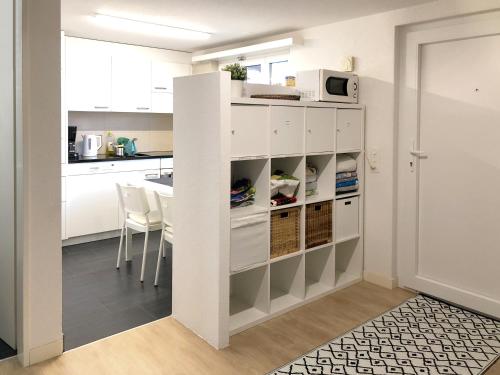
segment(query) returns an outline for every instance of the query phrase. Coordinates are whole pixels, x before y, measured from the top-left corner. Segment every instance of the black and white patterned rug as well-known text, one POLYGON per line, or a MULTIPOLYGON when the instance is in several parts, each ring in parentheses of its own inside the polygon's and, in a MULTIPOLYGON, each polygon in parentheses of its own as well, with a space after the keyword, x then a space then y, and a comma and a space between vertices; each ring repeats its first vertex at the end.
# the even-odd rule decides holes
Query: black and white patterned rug
POLYGON ((473 313, 421 295, 407 301, 394 309, 317 348, 309 353, 270 373, 274 375, 331 374, 444 374, 476 375, 484 373, 500 356, 500 322, 473 313))

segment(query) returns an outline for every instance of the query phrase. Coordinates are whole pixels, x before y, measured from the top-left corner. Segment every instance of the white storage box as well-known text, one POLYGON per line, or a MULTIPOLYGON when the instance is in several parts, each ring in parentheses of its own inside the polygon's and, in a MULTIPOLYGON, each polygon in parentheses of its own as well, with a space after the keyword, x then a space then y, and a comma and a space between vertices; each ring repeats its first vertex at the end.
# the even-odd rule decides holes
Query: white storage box
POLYGON ((340 242, 358 237, 359 235, 359 196, 336 200, 335 215, 335 234, 336 242, 340 242))
POLYGON ((231 219, 231 248, 230 265, 231 271, 235 271, 242 270, 256 264, 265 262, 268 258, 269 246, 269 214, 261 214, 231 219))
POLYGON ((336 151, 339 152, 360 151, 362 148, 362 117, 363 111, 358 109, 337 109, 337 126, 336 147, 336 151))

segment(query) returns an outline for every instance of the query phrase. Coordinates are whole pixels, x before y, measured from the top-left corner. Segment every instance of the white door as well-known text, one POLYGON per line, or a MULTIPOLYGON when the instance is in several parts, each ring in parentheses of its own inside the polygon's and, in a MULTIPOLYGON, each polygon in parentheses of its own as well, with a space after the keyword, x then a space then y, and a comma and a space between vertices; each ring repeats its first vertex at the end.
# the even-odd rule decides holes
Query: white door
POLYGON ((500 34, 471 38, 419 44, 417 62, 418 80, 415 112, 409 111, 400 115, 401 120, 398 246, 401 252, 399 275, 403 285, 496 317, 500 317, 500 191, 500 48, 500 34), (409 114, 416 118, 415 122, 403 117, 409 114))
POLYGON ((15 165, 14 132, 15 126, 13 89, 14 91, 14 47, 13 43, 14 39, 14 10, 12 1, 1 1, 0 6, 0 49, 2 53, 0 64, 0 137, 4 141, 0 153, 0 169, 2 173, 2 179, 0 191, 0 220, 2 224, 0 228, 0 338, 12 347, 16 348, 15 274, 15 165))

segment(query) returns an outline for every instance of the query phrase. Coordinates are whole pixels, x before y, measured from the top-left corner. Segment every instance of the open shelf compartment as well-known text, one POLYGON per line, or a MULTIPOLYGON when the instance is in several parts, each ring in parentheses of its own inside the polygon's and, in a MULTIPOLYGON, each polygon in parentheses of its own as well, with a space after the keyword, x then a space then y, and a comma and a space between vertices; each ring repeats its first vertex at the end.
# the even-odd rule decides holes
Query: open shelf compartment
POLYGON ((270 264, 270 283, 271 313, 284 310, 304 300, 305 290, 304 260, 302 255, 296 257, 289 258, 270 264))
POLYGON ((298 202, 303 202, 305 198, 305 157, 301 156, 294 156, 292 157, 283 157, 275 158, 271 159, 271 164, 270 175, 272 175, 276 170, 280 170, 299 179, 299 184, 296 196, 298 202))
POLYGON ((333 244, 331 245, 305 254, 305 288, 306 298, 310 298, 332 290, 335 282, 335 257, 333 244))
POLYGON ((336 182, 336 174, 339 173, 346 172, 340 169, 340 164, 341 160, 347 157, 353 158, 356 162, 357 167, 356 168, 358 182, 357 189, 355 190, 339 191, 335 191, 336 199, 355 195, 360 195, 362 192, 364 173, 363 165, 364 165, 364 152, 348 152, 350 153, 336 154, 336 163, 335 167, 336 171, 335 178, 335 184, 336 182))
POLYGON ((335 156, 330 154, 331 155, 308 155, 306 158, 306 166, 310 166, 316 168, 316 181, 308 183, 306 171, 306 203, 332 199, 335 194, 335 156), (312 184, 316 184, 315 194, 311 195, 307 195, 308 186, 312 184))
POLYGON ((264 266, 235 274, 230 276, 230 332, 239 329, 251 324, 257 320, 265 316, 269 310, 269 267, 265 264, 264 266))
POLYGON ((269 167, 270 162, 266 159, 256 159, 254 160, 240 160, 231 162, 231 184, 238 180, 245 178, 249 179, 256 190, 255 195, 255 199, 252 205, 241 207, 236 207, 231 209, 231 216, 236 217, 245 216, 265 212, 267 212, 269 208, 269 178, 270 174, 269 167))
POLYGON ((363 261, 362 242, 359 238, 355 240, 341 243, 336 245, 335 250, 335 288, 340 288, 348 286, 352 283, 362 278, 363 261))

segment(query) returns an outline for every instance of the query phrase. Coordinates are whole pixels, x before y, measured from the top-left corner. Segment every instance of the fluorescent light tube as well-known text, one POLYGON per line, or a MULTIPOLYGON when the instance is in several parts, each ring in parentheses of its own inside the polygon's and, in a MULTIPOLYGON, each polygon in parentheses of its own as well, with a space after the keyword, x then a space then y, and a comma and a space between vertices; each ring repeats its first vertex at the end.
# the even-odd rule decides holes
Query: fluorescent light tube
POLYGON ((242 56, 253 53, 289 47, 295 44, 300 44, 296 37, 290 37, 288 38, 280 39, 251 45, 232 49, 199 55, 192 56, 192 62, 198 62, 210 60, 215 60, 228 57, 235 56, 242 56))
POLYGON ((211 37, 211 33, 189 29, 142 21, 97 13, 93 18, 98 23, 103 26, 107 27, 132 33, 137 33, 162 37, 183 39, 200 40, 205 40, 211 37))

